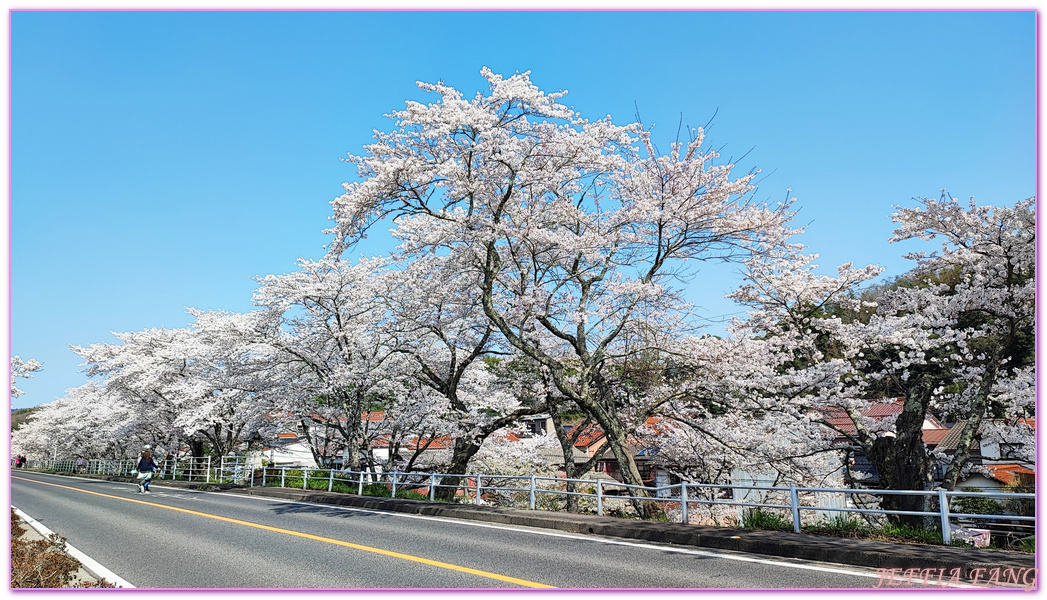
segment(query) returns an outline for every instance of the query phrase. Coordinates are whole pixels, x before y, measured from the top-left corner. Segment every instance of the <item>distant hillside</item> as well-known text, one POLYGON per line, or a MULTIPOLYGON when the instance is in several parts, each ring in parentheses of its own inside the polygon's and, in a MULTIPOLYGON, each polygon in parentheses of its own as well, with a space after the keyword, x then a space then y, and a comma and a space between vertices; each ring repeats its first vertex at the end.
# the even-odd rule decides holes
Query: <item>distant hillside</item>
POLYGON ((29 408, 12 409, 11 416, 11 427, 12 431, 16 430, 30 418, 40 407, 31 407, 29 408))

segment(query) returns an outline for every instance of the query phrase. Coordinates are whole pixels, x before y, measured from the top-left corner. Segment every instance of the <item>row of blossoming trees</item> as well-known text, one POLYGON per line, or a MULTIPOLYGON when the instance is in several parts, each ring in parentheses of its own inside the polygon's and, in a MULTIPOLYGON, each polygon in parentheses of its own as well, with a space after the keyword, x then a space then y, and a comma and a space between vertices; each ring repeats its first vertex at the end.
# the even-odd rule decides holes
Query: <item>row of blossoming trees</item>
POLYGON ((464 474, 472 462, 507 470, 536 469, 540 447, 562 448, 569 475, 579 475, 593 464, 575 465, 561 416, 600 427, 627 483, 641 483, 635 457, 637 439, 658 447, 658 459, 683 477, 713 480, 737 467, 763 470, 782 482, 838 484, 844 460, 834 442, 843 436, 870 459, 889 488, 928 489, 934 461, 920 439, 926 415, 964 424, 963 438, 944 483, 953 486, 978 435, 1023 436, 1016 419, 1033 416, 1034 200, 1010 207, 964 206, 947 196, 895 212, 895 240, 941 240, 938 252, 911 255, 916 267, 893 285, 870 287, 880 268, 841 266, 835 276, 822 275, 794 239, 791 203, 769 205, 755 201, 754 172, 739 176, 703 145, 704 131, 691 130, 662 154, 643 125, 589 120, 532 84, 527 73, 505 78, 483 69, 491 89, 470 99, 444 84, 419 84, 437 97, 432 104, 409 102, 354 162, 360 175, 335 201, 329 253, 322 260, 300 260, 297 272, 261 277, 253 299, 257 309, 243 314, 191 310, 191 326, 118 334, 119 343, 77 347, 92 381, 50 404, 15 435, 14 447, 30 455, 57 446, 60 454, 126 456, 142 443, 226 454, 250 439, 267 440, 304 417, 344 442, 339 448, 315 439, 314 452, 322 463, 339 454, 352 469, 374 466, 369 444, 379 435, 411 466, 428 439, 453 439, 441 470, 464 474), (701 266, 714 260, 742 264, 747 279, 732 297, 751 310, 722 336, 701 335, 682 296, 684 282, 701 285, 701 266), (505 444, 501 436, 525 415, 553 414, 558 435, 505 444), (351 261, 345 255, 374 227, 390 228, 399 245, 385 256, 351 261), (873 422, 861 416, 871 403, 887 397, 904 397, 904 409, 894 423, 873 422), (829 408, 848 414, 855 427, 842 429, 825 418, 829 408), (362 418, 372 410, 385 413, 380 423, 362 418))

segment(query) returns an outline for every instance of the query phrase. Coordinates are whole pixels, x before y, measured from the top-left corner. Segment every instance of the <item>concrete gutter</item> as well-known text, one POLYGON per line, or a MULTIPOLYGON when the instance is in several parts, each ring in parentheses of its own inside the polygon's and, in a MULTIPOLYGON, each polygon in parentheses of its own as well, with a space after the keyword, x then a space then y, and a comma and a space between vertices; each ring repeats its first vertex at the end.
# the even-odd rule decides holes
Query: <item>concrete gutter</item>
MULTIPOLYGON (((738 552, 881 569, 934 571, 936 577, 943 568, 945 581, 957 567, 965 584, 969 583, 975 570, 984 569, 980 579, 985 582, 991 569, 1032 569, 1036 567, 1035 555, 1029 553, 937 545, 892 543, 787 532, 744 529, 643 521, 569 513, 374 497, 321 491, 266 487, 246 487, 227 484, 207 484, 159 480, 154 480, 154 485, 277 498, 301 502, 458 519, 555 530, 571 533, 651 542, 685 547, 738 552)), ((102 477, 114 481, 134 481, 128 478, 102 477)))

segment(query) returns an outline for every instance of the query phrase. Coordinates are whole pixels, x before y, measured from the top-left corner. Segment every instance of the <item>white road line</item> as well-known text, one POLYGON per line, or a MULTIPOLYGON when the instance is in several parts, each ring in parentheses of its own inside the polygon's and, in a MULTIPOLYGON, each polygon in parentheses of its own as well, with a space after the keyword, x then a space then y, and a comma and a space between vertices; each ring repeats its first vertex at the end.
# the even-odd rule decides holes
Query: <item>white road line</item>
MULTIPOLYGON (((443 522, 499 530, 531 533, 545 536, 648 549, 746 562, 846 575, 876 579, 882 578, 880 573, 858 571, 846 569, 788 562, 700 550, 608 539, 600 537, 549 531, 530 527, 522 528, 451 518, 395 512, 390 512, 352 507, 305 502, 259 496, 243 495, 258 500, 322 507, 357 512, 443 522)), ((977 587, 963 584, 949 584, 944 582, 939 585, 946 587, 968 588, 977 587)), ((222 492, 206 492, 204 493, 223 494, 222 492)))
MULTIPOLYGON (((134 588, 136 587, 114 573, 67 542, 65 547, 68 554, 80 562, 84 567, 87 570, 97 577, 105 579, 119 588, 134 588)), ((46 538, 53 534, 51 530, 34 519, 16 507, 12 506, 15 513, 38 532, 46 538)))

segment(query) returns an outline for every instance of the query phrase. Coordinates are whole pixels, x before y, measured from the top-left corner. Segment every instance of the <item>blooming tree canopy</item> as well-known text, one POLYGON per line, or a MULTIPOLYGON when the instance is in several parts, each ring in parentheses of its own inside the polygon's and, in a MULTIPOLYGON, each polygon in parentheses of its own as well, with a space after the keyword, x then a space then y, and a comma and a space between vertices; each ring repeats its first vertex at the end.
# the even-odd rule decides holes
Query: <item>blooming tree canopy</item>
POLYGON ((670 324, 677 297, 670 285, 674 268, 689 260, 735 259, 766 251, 788 237, 788 206, 767 207, 751 201, 752 174, 732 178, 732 165, 716 164, 717 152, 703 149, 704 131, 695 129, 687 142, 672 143, 668 156, 656 152, 650 131, 637 124, 617 126, 608 118, 591 122, 559 101, 566 92, 546 94, 531 83, 528 72, 504 78, 484 68, 490 90, 467 101, 460 91, 443 84, 418 84, 421 89, 438 94, 439 101, 427 105, 415 102, 392 114, 396 129, 378 133, 364 156, 351 156, 362 180, 345 185, 345 194, 333 201, 335 222, 330 254, 337 257, 380 220, 392 217, 403 257, 414 258, 431 252, 455 254, 461 270, 446 277, 470 277, 487 318, 508 345, 546 369, 559 392, 591 415, 607 433, 610 446, 630 484, 641 480, 626 442, 627 431, 609 382, 619 360, 643 352, 670 335, 651 335, 670 324))
POLYGON ((24 361, 17 355, 11 357, 11 398, 17 398, 25 393, 16 387, 15 381, 17 377, 27 378, 32 377, 32 373, 41 369, 43 365, 34 359, 28 361, 24 361))

